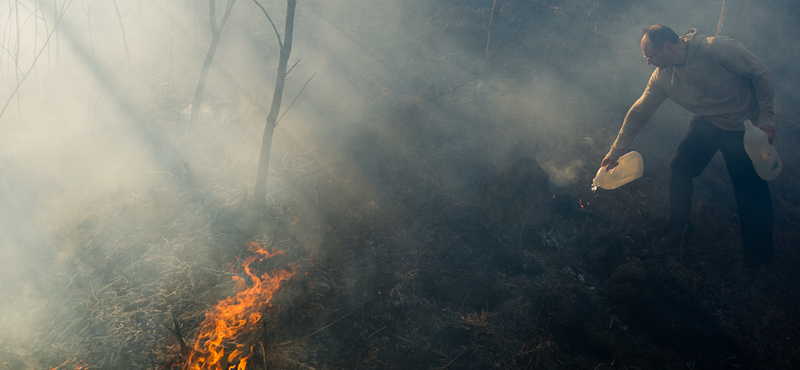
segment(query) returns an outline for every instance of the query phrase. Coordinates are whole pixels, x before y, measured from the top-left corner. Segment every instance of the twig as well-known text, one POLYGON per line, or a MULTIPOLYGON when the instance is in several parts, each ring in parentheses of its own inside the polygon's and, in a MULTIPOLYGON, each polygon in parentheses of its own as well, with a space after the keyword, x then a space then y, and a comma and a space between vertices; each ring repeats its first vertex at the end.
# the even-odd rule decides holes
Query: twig
POLYGON ((286 361, 290 362, 295 365, 308 369, 312 370, 316 370, 315 368, 308 365, 292 359, 285 356, 281 356, 282 359, 286 361))
MULTIPOLYGON (((427 344, 423 348, 427 350, 442 357, 446 358, 450 357, 443 353, 433 349, 428 341, 421 337, 418 338, 422 340, 427 344)), ((395 338, 399 339, 412 344, 416 346, 418 346, 423 347, 418 343, 416 342, 400 336, 394 335, 395 338)))
POLYGON ((105 228, 109 223, 127 210, 127 205, 123 205, 122 209, 118 212, 109 218, 85 244, 86 247, 89 247, 93 241, 105 228))
POLYGON ((280 49, 283 49, 283 44, 276 26, 269 15, 268 14, 265 8, 256 0, 252 0, 262 11, 272 26, 275 32, 280 49))
POLYGON ((283 113, 276 122, 276 126, 286 114, 295 103, 306 87, 316 74, 315 72, 306 82, 300 90, 297 95, 292 102, 283 113))
POLYGON ((34 58, 32 63, 29 69, 25 73, 19 81, 0 112, 0 118, 1 120, 5 111, 15 95, 17 94, 21 86, 34 68, 39 58, 43 52, 47 47, 52 36, 56 31, 61 20, 68 9, 72 3, 72 1, 68 2, 65 8, 62 8, 62 12, 59 16, 53 28, 48 35, 42 47, 38 52, 34 58))
POLYGON ((262 341, 260 346, 261 348, 264 365, 264 370, 267 370, 267 357, 266 350, 264 344, 264 342, 262 341))
POLYGON ((472 289, 470 289, 467 293, 462 301, 461 308, 463 310, 465 302, 468 297, 472 291, 472 289))
POLYGON ((267 355, 265 347, 265 343, 267 338, 267 331, 266 322, 262 320, 263 335, 260 348, 261 347, 264 365, 264 370, 267 370, 267 355))
POLYGON ((494 12, 495 12, 496 2, 498 0, 494 0, 493 3, 490 15, 489 23, 487 29, 487 40, 485 52, 485 58, 482 73, 485 73, 485 70, 488 63, 489 57, 489 53, 491 37, 491 30, 494 12))
POLYGON ((127 39, 121 13, 120 13, 118 5, 116 0, 112 0, 117 15, 122 36, 124 46, 129 63, 129 66, 132 66, 132 61, 128 46, 127 39))
POLYGON ((178 324, 177 319, 173 318, 174 329, 172 329, 166 328, 170 331, 176 336, 179 342, 181 349, 181 354, 185 356, 189 354, 189 349, 184 340, 179 323, 178 324))
POLYGON ((525 229, 525 225, 526 225, 530 215, 531 215, 533 207, 529 207, 526 211, 525 210, 526 216, 522 224, 521 223, 520 233, 518 241, 518 247, 522 247, 522 240, 524 233, 525 229))
POLYGON ((582 274, 588 278, 589 278, 593 280, 595 279, 590 275, 584 271, 579 267, 573 263, 569 263, 569 266, 574 269, 578 271, 581 275, 582 274))
POLYGON ((321 332, 347 317, 360 308, 365 304, 371 300, 371 298, 365 301, 349 312, 330 323, 315 331, 299 339, 287 341, 280 344, 281 346, 290 344, 299 341, 306 339, 321 332))
POLYGON ((453 358, 446 364, 440 369, 446 369, 456 360, 468 351, 466 349, 464 350, 453 358))
POLYGON ((382 327, 371 334, 367 337, 367 341, 368 340, 375 335, 383 330, 387 328, 387 326, 384 326, 382 327))
POLYGON ((291 72, 298 64, 300 60, 299 58, 288 70, 285 75, 284 78, 288 77, 288 76, 291 72))

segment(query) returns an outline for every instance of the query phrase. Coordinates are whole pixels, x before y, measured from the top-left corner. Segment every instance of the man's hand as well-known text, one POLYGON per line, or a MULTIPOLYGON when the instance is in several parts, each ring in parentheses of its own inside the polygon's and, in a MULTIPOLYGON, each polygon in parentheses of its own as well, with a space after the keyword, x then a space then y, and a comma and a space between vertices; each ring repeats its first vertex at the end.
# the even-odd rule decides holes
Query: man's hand
POLYGON ((771 146, 772 145, 775 138, 776 131, 776 127, 772 125, 768 125, 770 126, 764 126, 759 128, 766 133, 767 133, 768 138, 768 142, 771 146))
POLYGON ((613 159, 607 155, 602 161, 601 163, 601 167, 605 167, 605 170, 608 171, 612 169, 618 165, 617 159, 613 159))

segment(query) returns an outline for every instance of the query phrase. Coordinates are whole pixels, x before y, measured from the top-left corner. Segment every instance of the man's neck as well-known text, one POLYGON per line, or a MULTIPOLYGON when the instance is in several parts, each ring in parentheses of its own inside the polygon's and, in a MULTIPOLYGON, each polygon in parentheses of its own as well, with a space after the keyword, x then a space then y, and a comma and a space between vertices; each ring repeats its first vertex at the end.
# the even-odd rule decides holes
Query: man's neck
POLYGON ((676 61, 672 65, 676 67, 682 67, 685 65, 688 58, 688 53, 689 45, 687 41, 681 39, 676 46, 676 53, 675 57, 676 61))

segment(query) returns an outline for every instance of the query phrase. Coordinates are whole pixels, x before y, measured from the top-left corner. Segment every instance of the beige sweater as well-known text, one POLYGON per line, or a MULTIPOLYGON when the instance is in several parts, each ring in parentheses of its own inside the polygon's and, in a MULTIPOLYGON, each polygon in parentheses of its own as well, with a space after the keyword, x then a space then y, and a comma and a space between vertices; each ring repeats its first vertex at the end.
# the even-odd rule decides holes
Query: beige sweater
POLYGON ((664 69, 656 69, 652 74, 644 92, 628 111, 618 135, 608 155, 615 159, 621 155, 624 148, 629 145, 661 104, 668 98, 687 110, 703 117, 713 125, 724 130, 739 131, 744 129, 742 122, 749 118, 758 127, 774 125, 773 90, 768 69, 765 64, 745 48, 730 38, 722 36, 714 37, 696 34, 696 30, 692 29, 685 35, 680 37, 689 43, 687 62, 681 66, 671 66, 664 69))

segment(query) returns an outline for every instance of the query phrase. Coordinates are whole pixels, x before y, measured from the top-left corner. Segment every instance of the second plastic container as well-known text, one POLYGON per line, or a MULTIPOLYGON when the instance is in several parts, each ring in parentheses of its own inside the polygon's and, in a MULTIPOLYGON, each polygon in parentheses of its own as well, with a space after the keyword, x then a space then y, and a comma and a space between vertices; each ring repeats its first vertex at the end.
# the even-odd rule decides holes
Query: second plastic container
POLYGON ((593 181, 592 186, 593 191, 599 188, 610 190, 615 189, 639 178, 643 175, 643 160, 641 154, 636 151, 632 151, 618 158, 618 164, 612 169, 608 171, 603 167, 599 168, 593 181))
POLYGON ((745 131, 743 145, 748 155, 751 159, 758 176, 764 180, 770 181, 776 178, 782 170, 783 166, 782 162, 775 147, 769 143, 767 134, 762 130, 754 126, 750 120, 744 121, 745 131))

